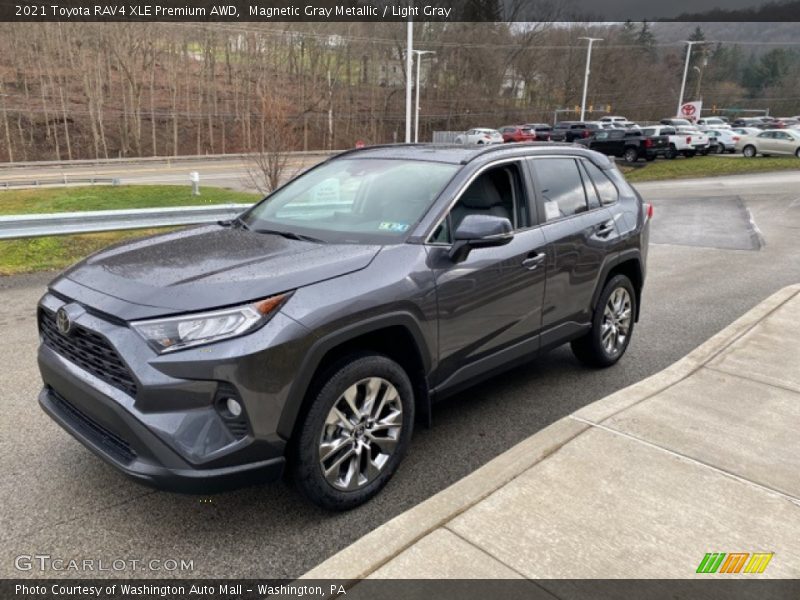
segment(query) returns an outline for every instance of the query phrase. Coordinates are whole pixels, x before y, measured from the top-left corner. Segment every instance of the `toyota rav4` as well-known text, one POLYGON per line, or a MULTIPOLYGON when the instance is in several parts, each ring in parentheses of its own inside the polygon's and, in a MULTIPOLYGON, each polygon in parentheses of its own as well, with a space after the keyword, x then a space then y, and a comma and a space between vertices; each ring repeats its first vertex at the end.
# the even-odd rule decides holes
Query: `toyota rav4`
POLYGON ((415 422, 429 423, 432 402, 568 342, 579 360, 596 368, 614 365, 626 351, 639 315, 649 232, 648 208, 606 156, 573 145, 525 144, 484 148, 395 145, 345 152, 307 171, 231 221, 175 231, 105 249, 66 271, 50 284, 37 309, 41 341, 38 358, 44 385, 38 401, 52 418, 95 453, 134 479, 162 488, 198 492, 274 479, 286 472, 311 500, 329 509, 349 509, 369 499, 387 483, 408 450, 415 422))

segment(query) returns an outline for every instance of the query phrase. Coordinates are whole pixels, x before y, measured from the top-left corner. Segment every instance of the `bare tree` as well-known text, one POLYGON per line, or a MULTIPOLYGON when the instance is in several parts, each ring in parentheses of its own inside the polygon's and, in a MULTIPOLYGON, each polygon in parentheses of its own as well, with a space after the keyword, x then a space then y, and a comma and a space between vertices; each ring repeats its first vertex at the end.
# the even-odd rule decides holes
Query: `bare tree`
POLYGON ((250 149, 250 163, 247 169, 247 181, 261 193, 266 194, 276 189, 282 182, 288 168, 290 152, 294 149, 296 132, 295 125, 286 108, 275 96, 267 92, 262 88, 259 93, 261 112, 253 145, 250 149))

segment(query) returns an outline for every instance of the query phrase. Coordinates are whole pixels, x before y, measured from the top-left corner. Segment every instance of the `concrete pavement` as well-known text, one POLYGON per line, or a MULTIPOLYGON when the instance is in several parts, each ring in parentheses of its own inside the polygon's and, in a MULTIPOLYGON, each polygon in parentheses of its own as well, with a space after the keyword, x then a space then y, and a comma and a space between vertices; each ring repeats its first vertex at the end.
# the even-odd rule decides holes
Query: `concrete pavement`
POLYGON ((654 578, 735 577, 800 578, 800 319, 800 284, 780 290, 667 369, 579 410, 530 437, 455 484, 381 526, 306 574, 304 579, 427 578, 524 578, 541 580, 563 578, 654 578), (706 553, 775 553, 763 574, 695 574, 706 553))

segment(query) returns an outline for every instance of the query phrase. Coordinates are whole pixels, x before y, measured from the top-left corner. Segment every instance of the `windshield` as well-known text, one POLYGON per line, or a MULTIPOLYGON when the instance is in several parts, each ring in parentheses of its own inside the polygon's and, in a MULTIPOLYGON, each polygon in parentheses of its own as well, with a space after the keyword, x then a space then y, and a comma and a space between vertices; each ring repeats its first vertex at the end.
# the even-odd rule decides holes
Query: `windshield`
POLYGON ((410 230, 422 217, 458 169, 458 165, 423 161, 391 159, 348 158, 331 161, 311 170, 272 194, 248 212, 242 219, 250 229, 288 232, 335 243, 396 243, 402 240, 410 230))

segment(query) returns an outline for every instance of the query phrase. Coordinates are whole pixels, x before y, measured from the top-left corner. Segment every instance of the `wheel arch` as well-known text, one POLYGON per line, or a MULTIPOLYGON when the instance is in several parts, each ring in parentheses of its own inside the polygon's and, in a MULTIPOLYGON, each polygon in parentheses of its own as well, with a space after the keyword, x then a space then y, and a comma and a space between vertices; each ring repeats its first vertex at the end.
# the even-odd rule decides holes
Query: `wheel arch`
POLYGON ((598 282, 592 298, 592 310, 596 309, 602 291, 608 281, 615 276, 619 274, 627 276, 634 288, 636 299, 636 308, 635 321, 638 322, 640 312, 641 300, 641 296, 644 280, 644 274, 642 268, 641 258, 637 251, 622 254, 614 261, 608 264, 598 282))
POLYGON ((409 314, 399 313, 385 316, 340 329, 317 340, 307 353, 288 392, 278 425, 278 434, 288 440, 293 437, 313 399, 313 391, 319 386, 325 375, 335 364, 347 356, 361 352, 373 352, 387 356, 402 366, 411 380, 414 389, 417 414, 429 418, 429 392, 427 376, 431 369, 431 352, 415 319, 409 314))

